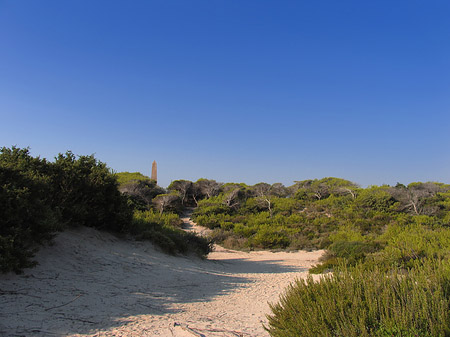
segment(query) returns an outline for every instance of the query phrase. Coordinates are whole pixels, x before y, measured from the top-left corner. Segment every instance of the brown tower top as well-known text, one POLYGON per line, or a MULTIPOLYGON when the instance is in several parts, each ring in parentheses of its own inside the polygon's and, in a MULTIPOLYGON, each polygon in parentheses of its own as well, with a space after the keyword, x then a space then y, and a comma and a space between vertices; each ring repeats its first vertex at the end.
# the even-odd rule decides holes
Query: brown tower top
POLYGON ((153 161, 152 165, 151 178, 153 180, 157 182, 157 165, 156 161, 153 161))

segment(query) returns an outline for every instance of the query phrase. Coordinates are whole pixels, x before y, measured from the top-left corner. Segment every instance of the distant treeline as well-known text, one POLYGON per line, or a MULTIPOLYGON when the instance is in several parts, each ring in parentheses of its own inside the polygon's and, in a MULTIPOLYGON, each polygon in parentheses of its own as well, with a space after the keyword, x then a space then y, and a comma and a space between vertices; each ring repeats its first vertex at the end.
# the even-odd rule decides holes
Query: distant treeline
MULTIPOLYGON (((210 251, 210 244, 207 240, 180 230, 181 222, 177 214, 155 212, 152 205, 142 205, 135 202, 133 198, 119 191, 118 177, 103 163, 90 156, 77 156, 70 152, 58 155, 53 162, 30 155, 29 150, 15 147, 9 148, 3 147, 0 153, 0 272, 19 271, 35 264, 32 259, 39 245, 49 242, 55 233, 69 227, 86 226, 132 236, 139 239, 151 240, 165 250, 172 253, 184 253, 192 251, 204 256, 210 251)), ((165 192, 160 187, 152 186, 160 193, 165 192)), ((147 179, 150 184, 157 185, 147 179)))
MULTIPOLYGON (((251 186, 240 183, 219 183, 213 180, 200 179, 196 183, 183 180, 173 181, 169 188, 173 197, 173 204, 195 206, 194 217, 197 223, 213 229, 213 239, 229 248, 252 249, 311 249, 326 248, 330 251, 327 256, 327 265, 331 266, 349 251, 353 252, 352 261, 363 259, 368 255, 377 252, 376 256, 385 255, 404 263, 408 261, 403 252, 386 252, 390 236, 396 235, 400 227, 402 234, 407 230, 424 238, 430 233, 440 232, 439 237, 445 237, 445 230, 450 226, 450 186, 442 183, 430 182, 391 186, 386 185, 363 188, 352 182, 343 179, 329 178, 299 181, 288 188, 279 183, 273 184, 261 183, 251 186)), ((415 247, 415 255, 423 256, 422 248, 415 247)))
POLYGON ((228 248, 247 249, 328 249, 322 265, 316 267, 312 271, 320 272, 345 262, 352 265, 360 261, 370 260, 377 264, 394 264, 407 267, 411 261, 443 253, 450 244, 450 185, 434 182, 416 182, 406 186, 399 183, 395 186, 373 186, 362 188, 350 181, 338 178, 328 178, 299 181, 287 187, 279 183, 272 184, 262 183, 251 186, 241 183, 221 183, 204 178, 194 182, 186 180, 174 180, 166 191, 144 176, 126 172, 118 174, 121 184, 119 189, 128 196, 136 209, 156 208, 161 215, 168 211, 178 213, 185 207, 194 207, 193 219, 199 224, 213 230, 211 237, 214 241, 228 248))

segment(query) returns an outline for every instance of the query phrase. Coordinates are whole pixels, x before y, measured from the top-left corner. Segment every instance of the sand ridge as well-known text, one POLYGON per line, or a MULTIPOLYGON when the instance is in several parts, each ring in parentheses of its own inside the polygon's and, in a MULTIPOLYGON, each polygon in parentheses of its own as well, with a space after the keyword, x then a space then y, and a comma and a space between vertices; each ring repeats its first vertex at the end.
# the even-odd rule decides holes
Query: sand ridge
MULTIPOLYGON (((193 257, 176 257, 161 253, 149 243, 118 239, 113 235, 88 228, 82 228, 61 233, 56 237, 53 246, 41 249, 37 256, 40 265, 18 276, 11 274, 0 276, 0 336, 166 336, 170 337, 197 336, 268 336, 262 325, 267 322, 265 315, 270 312, 268 302, 276 302, 284 289, 296 278, 306 277, 308 267, 316 264, 323 251, 305 252, 237 252, 219 247, 204 260, 193 257)), ((185 217, 185 224, 188 230, 204 231, 185 217)))

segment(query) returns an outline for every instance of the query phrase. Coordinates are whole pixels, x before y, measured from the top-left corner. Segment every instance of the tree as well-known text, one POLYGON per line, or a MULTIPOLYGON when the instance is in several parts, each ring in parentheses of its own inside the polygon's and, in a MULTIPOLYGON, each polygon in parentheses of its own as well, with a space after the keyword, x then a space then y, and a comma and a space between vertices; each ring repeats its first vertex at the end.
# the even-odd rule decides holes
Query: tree
POLYGON ((344 187, 340 187, 337 191, 337 192, 342 194, 346 194, 346 193, 351 195, 353 200, 354 199, 357 197, 357 192, 356 188, 344 187))
POLYGON ((198 208, 199 205, 199 202, 203 197, 204 196, 199 185, 197 183, 193 183, 191 186, 190 191, 190 196, 195 203, 195 204, 198 208))
POLYGON ((170 193, 172 194, 161 194, 157 196, 153 199, 154 204, 161 214, 166 210, 168 209, 172 209, 172 210, 177 208, 176 202, 180 200, 180 198, 178 194, 170 193))
POLYGON ((398 185, 390 190, 390 191, 394 198, 396 198, 401 204, 402 210, 408 210, 414 214, 418 215, 425 214, 430 215, 436 212, 438 207, 435 205, 428 205, 427 202, 439 192, 443 190, 440 185, 436 183, 430 182, 425 183, 417 182, 416 183, 412 183, 405 187, 402 185, 396 184, 398 185))
POLYGON ((288 188, 287 188, 281 183, 275 183, 271 185, 270 193, 272 196, 281 197, 279 198, 287 197, 289 193, 288 188))
POLYGON ((321 199, 329 196, 329 189, 327 185, 323 182, 316 179, 313 180, 295 181, 295 185, 292 189, 296 190, 295 195, 298 199, 302 199, 315 200, 313 199, 321 200, 321 199))
POLYGON ((133 180, 120 186, 119 191, 129 196, 134 203, 136 208, 143 208, 150 209, 152 202, 153 198, 160 194, 165 193, 165 190, 157 185, 155 181, 149 178, 145 180, 133 180))
POLYGON ((48 242, 59 228, 59 220, 52 205, 52 189, 47 175, 50 170, 50 165, 45 159, 35 158, 31 156, 28 149, 21 149, 14 147, 10 149, 5 147, 0 150, 0 272, 8 272, 13 271, 19 274, 23 268, 30 267, 36 264, 32 259, 39 245, 48 242))
POLYGON ((139 180, 146 181, 150 180, 150 177, 146 176, 139 172, 117 172, 119 173, 115 173, 115 175, 119 184, 119 188, 129 183, 134 182, 139 180))
POLYGON ((204 179, 203 178, 198 180, 194 183, 196 187, 200 193, 200 195, 207 198, 211 198, 212 196, 216 196, 219 194, 222 184, 215 181, 216 180, 212 180, 204 179))
POLYGON ((51 238, 55 231, 67 226, 74 226, 83 225, 115 231, 124 231, 131 222, 131 210, 128 206, 127 199, 117 189, 117 177, 107 168, 105 164, 98 161, 92 156, 81 156, 77 157, 69 151, 65 155, 60 153, 53 163, 30 156, 28 149, 22 149, 14 148, 10 149, 2 148, 0 159, 0 270, 5 271, 17 271, 30 265, 30 259, 34 253, 36 246, 51 238))
POLYGON ((171 191, 175 191, 179 193, 181 200, 181 204, 184 206, 187 197, 192 188, 193 183, 191 181, 185 180, 175 180, 168 186, 168 190, 171 191))
POLYGON ((389 192, 389 186, 383 186, 379 187, 377 186, 372 186, 365 189, 360 190, 354 201, 353 205, 353 209, 366 214, 371 211, 387 213, 391 212, 394 205, 396 201, 389 192))
POLYGON ((259 183, 252 186, 252 190, 255 195, 257 200, 258 200, 259 204, 268 209, 271 218, 273 214, 272 204, 273 206, 273 197, 284 197, 287 193, 287 189, 280 183, 276 183, 272 185, 265 183, 259 183))
POLYGON ((315 179, 314 180, 296 181, 294 186, 289 188, 291 191, 294 190, 296 191, 296 197, 300 199, 304 198, 321 200, 328 197, 332 194, 337 194, 348 193, 352 195, 353 199, 356 198, 356 191, 359 186, 347 180, 333 177, 328 177, 319 180, 315 179))
POLYGON ((117 177, 112 172, 105 164, 95 159, 93 155, 76 157, 72 152, 69 151, 64 154, 60 154, 55 158, 55 162, 52 166, 51 181, 51 185, 54 189, 53 196, 54 207, 59 209, 63 222, 71 226, 78 225, 83 225, 103 229, 107 229, 115 231, 121 231, 130 223, 132 214, 130 209, 127 204, 127 198, 120 193, 118 189, 117 177))
POLYGON ((240 206, 239 200, 240 188, 236 188, 232 190, 231 190, 227 193, 224 195, 224 199, 223 203, 229 207, 230 208, 238 208, 239 204, 240 206))

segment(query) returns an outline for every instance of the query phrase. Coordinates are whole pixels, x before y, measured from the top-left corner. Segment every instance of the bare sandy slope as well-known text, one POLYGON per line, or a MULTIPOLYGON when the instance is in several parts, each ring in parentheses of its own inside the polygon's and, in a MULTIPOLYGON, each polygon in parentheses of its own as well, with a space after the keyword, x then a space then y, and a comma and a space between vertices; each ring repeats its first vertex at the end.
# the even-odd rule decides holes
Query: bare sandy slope
MULTIPOLYGON (((305 277, 310 266, 316 263, 323 251, 286 253, 256 252, 246 253, 226 250, 219 247, 206 259, 169 256, 159 252, 149 243, 120 240, 111 235, 86 228, 62 233, 55 239, 55 246, 42 249, 37 256, 40 265, 19 276, 11 274, 0 276, 0 336, 190 336, 269 336, 262 326, 266 321, 265 314, 270 312, 268 302, 276 302, 280 294, 288 284, 298 277, 305 277)), ((192 230, 203 231, 190 222, 186 219, 186 227, 192 230)))

